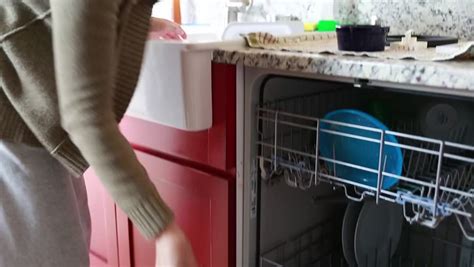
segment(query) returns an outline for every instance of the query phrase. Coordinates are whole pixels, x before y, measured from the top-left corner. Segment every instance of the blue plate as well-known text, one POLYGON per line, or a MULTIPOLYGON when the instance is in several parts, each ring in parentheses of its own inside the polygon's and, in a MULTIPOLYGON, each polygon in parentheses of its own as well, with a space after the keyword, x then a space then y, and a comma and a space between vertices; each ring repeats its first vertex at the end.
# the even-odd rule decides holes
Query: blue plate
MULTIPOLYGON (((377 170, 379 157, 379 143, 372 142, 328 133, 320 131, 320 156, 377 170)), ((361 111, 349 109, 341 109, 329 113, 323 118, 326 120, 352 124, 384 130, 388 130, 385 125, 373 117, 361 111)), ((338 164, 335 164, 335 176, 355 182, 377 188, 377 174, 338 164)), ((388 145, 384 145, 384 156, 382 160, 386 157, 386 161, 385 172, 401 176, 403 163, 401 148, 388 145)), ((328 130, 365 137, 380 140, 380 133, 367 130, 332 124, 328 122, 321 121, 320 130, 328 130)), ((384 176, 382 188, 388 189, 397 184, 399 180, 391 177, 384 176)), ((385 135, 385 140, 391 142, 399 144, 397 140, 393 135, 385 135)), ((325 163, 334 174, 334 164, 329 162, 325 163)))

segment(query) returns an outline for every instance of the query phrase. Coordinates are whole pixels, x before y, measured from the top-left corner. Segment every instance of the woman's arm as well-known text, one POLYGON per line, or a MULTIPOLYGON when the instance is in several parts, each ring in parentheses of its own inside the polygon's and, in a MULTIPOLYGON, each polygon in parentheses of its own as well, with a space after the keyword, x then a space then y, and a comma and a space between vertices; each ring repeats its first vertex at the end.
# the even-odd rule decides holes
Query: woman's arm
POLYGON ((122 1, 106 0, 51 0, 55 65, 60 111, 63 126, 83 155, 94 169, 112 197, 144 235, 149 238, 156 238, 157 266, 182 266, 191 267, 196 265, 190 244, 180 229, 173 221, 172 212, 161 199, 145 170, 138 161, 131 147, 119 130, 113 110, 112 96, 117 58, 117 41, 119 5, 122 1))
POLYGON ((115 201, 125 212, 141 232, 148 238, 157 237, 172 220, 172 212, 161 199, 145 170, 138 161, 128 142, 120 132, 114 115, 112 98, 117 58, 117 41, 119 4, 124 1, 114 0, 51 0, 55 65, 60 111, 63 126, 75 144, 92 167, 115 201))

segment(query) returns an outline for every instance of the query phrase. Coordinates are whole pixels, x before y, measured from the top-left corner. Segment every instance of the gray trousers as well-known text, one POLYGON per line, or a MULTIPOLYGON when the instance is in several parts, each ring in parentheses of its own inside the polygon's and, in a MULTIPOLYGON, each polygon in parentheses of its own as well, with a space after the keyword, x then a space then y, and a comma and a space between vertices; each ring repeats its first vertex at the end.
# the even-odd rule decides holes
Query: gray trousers
POLYGON ((19 144, 12 144, 0 140, 0 267, 16 267, 43 266, 47 267, 66 266, 89 266, 90 218, 84 179, 73 177, 46 151, 40 148, 34 148, 19 144))

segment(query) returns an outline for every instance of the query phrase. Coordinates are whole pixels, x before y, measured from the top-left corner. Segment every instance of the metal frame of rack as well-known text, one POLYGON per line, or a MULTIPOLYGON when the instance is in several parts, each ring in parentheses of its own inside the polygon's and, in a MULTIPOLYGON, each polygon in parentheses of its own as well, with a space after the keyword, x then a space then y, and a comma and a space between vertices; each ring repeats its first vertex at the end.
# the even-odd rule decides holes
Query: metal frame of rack
MULTIPOLYGON (((267 181, 283 177, 288 185, 305 190, 324 182, 343 189, 347 198, 356 201, 362 201, 368 197, 373 197, 376 201, 383 200, 403 205, 405 219, 410 223, 415 223, 435 229, 441 221, 450 216, 455 216, 464 236, 470 240, 474 240, 474 147, 454 142, 425 137, 409 133, 405 124, 397 125, 397 131, 385 130, 321 119, 313 115, 308 116, 304 113, 281 110, 274 103, 263 105, 257 108, 257 116, 260 127, 257 143, 259 147, 257 161, 261 179, 267 181), (335 154, 333 158, 323 157, 320 153, 319 139, 321 134, 333 135, 378 145, 379 149, 377 169, 339 160, 335 154), (357 169, 373 175, 377 175, 377 186, 372 186, 337 176, 338 166, 357 169), (389 147, 399 147, 403 152, 403 171, 401 175, 388 172, 385 168, 388 159, 383 157, 383 151, 389 147), (370 132, 374 138, 336 130, 342 127, 370 132), (383 188, 383 181, 388 178, 398 180, 397 185, 391 188, 383 188), (399 143, 387 141, 387 136, 394 136, 399 143)), ((462 136, 462 132, 453 135, 462 136)), ((309 114, 322 114, 313 112, 309 114)))

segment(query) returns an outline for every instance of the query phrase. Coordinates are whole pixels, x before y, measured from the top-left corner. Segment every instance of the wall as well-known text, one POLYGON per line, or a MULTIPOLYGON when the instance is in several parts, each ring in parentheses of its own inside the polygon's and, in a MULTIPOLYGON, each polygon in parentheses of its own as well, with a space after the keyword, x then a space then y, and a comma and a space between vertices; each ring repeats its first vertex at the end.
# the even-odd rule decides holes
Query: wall
POLYGON ((333 5, 334 0, 254 0, 253 8, 243 17, 244 20, 251 21, 274 21, 277 16, 293 16, 305 21, 317 21, 321 19, 332 19, 334 13, 333 9, 334 3, 333 5))
MULTIPOLYGON (((244 21, 273 21, 277 15, 290 16, 295 16, 305 21, 316 21, 320 19, 331 19, 333 16, 333 0, 254 0, 254 4, 248 13, 244 14, 241 18, 244 21)), ((226 19, 226 0, 181 0, 182 14, 183 23, 188 24, 208 24, 225 23, 226 19)), ((155 8, 154 15, 167 18, 171 16, 170 8, 172 0, 162 0, 155 8)))
MULTIPOLYGON (((295 16, 305 21, 316 21, 320 19, 329 19, 334 17, 344 23, 368 23, 371 16, 375 15, 381 19, 384 25, 390 25, 392 34, 399 34, 413 28, 418 33, 438 35, 449 35, 458 36, 464 39, 474 40, 474 0, 255 0, 254 4, 247 14, 240 17, 245 21, 273 21, 277 15, 295 16)), ((209 24, 223 26, 226 22, 226 0, 182 0, 183 22, 189 24, 209 24)), ((163 5, 172 0, 164 0, 163 5)), ((162 11, 170 8, 161 8, 162 11)))

